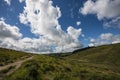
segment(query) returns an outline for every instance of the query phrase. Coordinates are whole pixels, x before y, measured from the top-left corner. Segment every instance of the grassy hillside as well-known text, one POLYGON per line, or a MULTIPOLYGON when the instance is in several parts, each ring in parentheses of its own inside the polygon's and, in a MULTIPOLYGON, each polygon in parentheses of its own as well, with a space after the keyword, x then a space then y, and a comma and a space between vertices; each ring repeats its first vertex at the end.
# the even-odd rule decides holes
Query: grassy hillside
POLYGON ((17 60, 22 59, 26 57, 28 57, 32 54, 27 54, 27 53, 13 50, 10 49, 0 48, 0 66, 3 66, 9 63, 15 62, 17 60))
POLYGON ((85 49, 87 50, 77 51, 77 52, 73 54, 68 56, 67 58, 72 59, 81 59, 79 60, 83 59, 81 60, 86 60, 93 63, 93 62, 96 63, 100 63, 109 64, 113 65, 120 66, 120 44, 114 44, 110 45, 105 45, 91 48, 85 49))
POLYGON ((119 65, 120 59, 120 44, 113 44, 115 45, 101 46, 94 48, 89 48, 85 50, 81 50, 74 53, 67 54, 45 55, 33 55, 33 59, 22 64, 22 65, 20 68, 10 75, 6 76, 4 76, 4 80, 120 80, 120 68, 119 70, 120 64, 119 65))

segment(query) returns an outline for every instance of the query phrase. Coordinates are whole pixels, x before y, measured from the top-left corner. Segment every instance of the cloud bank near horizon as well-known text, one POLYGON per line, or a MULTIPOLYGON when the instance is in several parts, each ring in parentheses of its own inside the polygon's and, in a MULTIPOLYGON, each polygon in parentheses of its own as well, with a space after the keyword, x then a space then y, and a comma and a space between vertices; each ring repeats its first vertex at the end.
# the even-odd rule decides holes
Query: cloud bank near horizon
MULTIPOLYGON (((49 0, 20 0, 20 4, 21 3, 25 1, 25 4, 24 9, 22 13, 19 13, 19 19, 22 24, 27 25, 30 27, 32 33, 38 37, 39 38, 36 38, 22 37, 23 34, 19 32, 19 28, 15 26, 10 25, 6 23, 5 22, 3 19, 1 19, 0 24, 0 45, 1 47, 10 48, 18 50, 26 51, 31 52, 61 52, 72 51, 77 48, 81 48, 82 46, 82 45, 78 39, 82 33, 82 29, 81 28, 77 29, 69 25, 66 31, 63 31, 60 24, 58 19, 62 16, 62 14, 59 7, 57 6, 53 6, 53 1, 49 0)), ((10 3, 7 0, 8 5, 10 5, 10 3)))
POLYGON ((83 3, 80 2, 80 5, 78 5, 77 1, 73 3, 71 0, 71 4, 68 3, 69 10, 68 8, 66 8, 72 13, 70 13, 67 13, 63 8, 67 7, 66 2, 64 7, 63 7, 59 5, 55 5, 52 0, 21 0, 14 2, 16 3, 20 4, 21 8, 19 9, 15 7, 19 5, 14 5, 14 7, 13 8, 13 3, 15 3, 11 0, 3 0, 2 4, 3 3, 6 3, 1 6, 0 7, 6 8, 6 15, 2 15, 4 14, 4 12, 0 14, 0 47, 9 48, 17 50, 30 52, 34 53, 38 53, 42 52, 46 53, 55 52, 65 52, 72 51, 76 49, 81 48, 85 45, 86 46, 96 46, 100 45, 109 44, 120 43, 120 37, 119 33, 120 25, 120 10, 119 12, 120 4, 119 6, 120 2, 119 0, 95 0, 97 1, 92 0, 88 0, 83 3), (101 27, 105 27, 106 29, 107 30, 107 28, 115 29, 117 28, 116 33, 112 30, 105 31, 104 28, 102 30, 100 34, 98 28, 96 27, 102 25, 101 27), (92 21, 96 20, 97 24, 88 25, 86 22, 92 21), (96 15, 96 19, 92 19, 88 16, 89 14, 96 15), (29 31, 26 32, 21 30, 29 28, 29 31), (90 31, 96 29, 95 33, 92 36, 92 31, 90 31), (9 16, 14 14, 15 20, 12 20, 13 16, 9 16), (73 5, 77 6, 75 8, 77 9, 73 9, 72 5, 73 5), (83 18, 86 14, 87 18, 87 19, 83 18), (68 18, 72 19, 70 21, 66 21, 70 19, 68 18), (62 23, 64 22, 60 22, 64 20, 66 22, 62 23), (21 11, 14 10, 17 9, 21 11), (28 35, 25 34, 28 33, 28 35), (80 6, 83 5, 82 7, 80 6), (74 22, 69 22, 72 21, 74 22))

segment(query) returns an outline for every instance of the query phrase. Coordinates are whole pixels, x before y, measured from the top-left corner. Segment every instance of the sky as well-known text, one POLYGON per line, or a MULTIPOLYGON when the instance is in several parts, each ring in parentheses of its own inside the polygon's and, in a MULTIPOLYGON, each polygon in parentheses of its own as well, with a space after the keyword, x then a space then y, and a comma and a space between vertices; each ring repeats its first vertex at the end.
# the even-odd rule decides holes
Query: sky
POLYGON ((120 0, 0 0, 0 47, 13 49, 23 51, 34 53, 40 53, 67 52, 72 51, 76 49, 83 48, 89 46, 96 46, 108 44, 120 43, 120 0))

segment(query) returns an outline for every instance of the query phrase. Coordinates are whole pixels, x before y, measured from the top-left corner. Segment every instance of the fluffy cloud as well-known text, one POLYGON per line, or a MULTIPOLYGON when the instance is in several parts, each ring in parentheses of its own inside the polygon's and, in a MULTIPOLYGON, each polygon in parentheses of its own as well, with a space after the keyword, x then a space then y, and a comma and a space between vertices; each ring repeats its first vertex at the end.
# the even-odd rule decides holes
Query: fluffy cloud
MULTIPOLYGON (((71 26, 69 28, 68 26, 67 33, 66 32, 62 30, 61 25, 60 25, 58 20, 61 16, 61 12, 59 7, 58 6, 54 7, 52 4, 54 3, 50 0, 34 0, 36 1, 31 0, 27 0, 25 1, 26 5, 24 8, 24 9, 23 13, 20 13, 19 18, 20 18, 20 22, 22 23, 30 26, 31 30, 32 33, 42 38, 43 41, 47 41, 44 43, 39 43, 37 44, 45 45, 47 43, 49 44, 45 46, 47 47, 46 52, 49 47, 51 50, 51 46, 57 51, 62 50, 60 51, 64 51, 68 48, 74 49, 76 47, 81 47, 81 43, 80 45, 78 38, 81 34, 82 30, 80 29, 76 29, 71 26)), ((41 39, 40 40, 41 42, 41 39)))
POLYGON ((12 25, 7 24, 3 21, 1 22, 0 33, 0 37, 4 37, 5 38, 0 38, 0 46, 8 48, 30 52, 38 52, 36 53, 43 52, 62 52, 71 51, 77 48, 81 48, 82 46, 78 39, 82 32, 82 29, 76 29, 71 26, 70 25, 66 31, 64 31, 62 30, 61 25, 60 25, 58 20, 61 16, 61 12, 59 7, 57 6, 54 7, 53 4, 54 3, 50 0, 19 0, 20 3, 24 1, 25 1, 25 4, 23 12, 19 14, 19 19, 21 23, 26 25, 30 26, 31 32, 32 33, 39 37, 38 38, 34 38, 22 37, 22 35, 23 34, 19 33, 19 29, 15 26, 10 26, 12 25))
POLYGON ((46 39, 40 39, 32 38, 24 37, 26 38, 22 38, 18 40, 17 40, 10 38, 0 38, 0 47, 8 48, 22 51, 31 52, 32 54, 32 52, 36 53, 47 52, 45 53, 49 52, 53 52, 53 51, 50 46, 49 42, 46 41, 46 39))
POLYGON ((119 28, 120 30, 120 17, 117 17, 117 18, 110 20, 112 21, 106 22, 105 21, 104 26, 107 28, 111 27, 115 28, 119 28))
POLYGON ((105 34, 101 34, 97 39, 92 38, 91 37, 89 46, 96 46, 100 45, 109 44, 120 43, 120 35, 118 34, 119 35, 114 35, 110 33, 103 33, 105 34))
POLYGON ((120 9, 119 11, 120 5, 120 0, 97 0, 95 1, 89 0, 85 2, 83 8, 80 9, 80 12, 85 15, 90 14, 96 14, 99 20, 103 19, 104 18, 113 18, 119 16, 120 16, 120 9))
POLYGON ((26 6, 24 8, 23 14, 22 12, 19 17, 20 17, 20 19, 21 23, 26 24, 28 24, 29 23, 31 28, 31 32, 37 35, 46 35, 48 37, 50 35, 55 34, 59 34, 57 30, 57 29, 59 26, 58 22, 58 18, 61 16, 60 8, 56 6, 57 7, 53 7, 52 5, 52 1, 46 0, 34 0, 36 1, 30 0, 26 0, 25 3, 26 1, 26 6))
POLYGON ((74 29, 71 25, 70 28, 69 26, 67 30, 69 35, 75 40, 77 40, 79 36, 80 35, 82 30, 80 29, 76 30, 78 29, 74 29))
POLYGON ((21 45, 19 44, 18 44, 20 39, 22 38, 22 34, 19 32, 19 28, 15 26, 12 26, 6 23, 5 23, 3 19, 1 19, 0 22, 0 47, 9 48, 15 49, 19 50, 15 47, 21 45), (2 22, 2 20, 3 20, 3 21, 2 22), (15 43, 16 43, 16 44, 15 45, 15 43))
POLYGON ((108 42, 113 43, 120 43, 120 35, 114 35, 110 33, 105 33, 107 34, 102 34, 100 35, 100 39, 105 40, 108 42))
POLYGON ((26 0, 19 0, 20 4, 21 3, 26 0))
POLYGON ((9 37, 10 38, 5 37, 7 38, 0 38, 0 46, 5 48, 9 48, 17 50, 25 51, 29 52, 33 52, 38 53, 43 52, 47 53, 48 52, 62 52, 73 51, 75 49, 82 47, 82 45, 80 45, 79 41, 77 41, 71 38, 70 40, 70 36, 67 37, 69 37, 68 39, 65 35, 64 38, 63 38, 59 41, 61 42, 53 41, 44 37, 38 38, 29 38, 27 37, 18 39, 14 39, 9 37), (65 40, 62 40, 63 39, 65 40))
POLYGON ((82 15, 92 14, 96 14, 98 19, 101 20, 108 20, 106 21, 105 21, 103 25, 108 28, 108 27, 119 28, 120 28, 120 9, 119 11, 120 7, 120 0, 97 0, 95 1, 91 0, 87 0, 84 4, 82 8, 80 8, 79 12, 80 10, 80 13, 84 14, 82 15))
POLYGON ((9 6, 11 4, 11 0, 4 0, 9 6))
POLYGON ((18 39, 22 37, 22 35, 19 31, 19 28, 15 26, 10 26, 12 25, 7 24, 3 21, 0 21, 0 38, 9 38, 18 39))
POLYGON ((81 23, 82 22, 78 21, 76 23, 77 26, 81 25, 81 23))
POLYGON ((5 21, 5 19, 6 18, 2 17, 1 16, 0 21, 5 21))

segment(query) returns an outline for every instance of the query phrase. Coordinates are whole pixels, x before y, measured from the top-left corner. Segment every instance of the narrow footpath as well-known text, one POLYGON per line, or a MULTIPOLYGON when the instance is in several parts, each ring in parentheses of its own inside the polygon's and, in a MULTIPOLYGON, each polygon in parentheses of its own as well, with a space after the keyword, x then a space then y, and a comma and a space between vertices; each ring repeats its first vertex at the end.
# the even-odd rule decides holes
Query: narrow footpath
MULTIPOLYGON (((11 70, 6 73, 5 75, 9 75, 18 69, 22 64, 23 63, 25 62, 33 59, 33 56, 29 57, 25 59, 17 61, 13 63, 7 64, 9 65, 1 66, 0 67, 0 71, 4 70, 10 67, 14 67, 15 68, 11 70)), ((2 80, 2 76, 0 74, 0 80, 2 80)))

